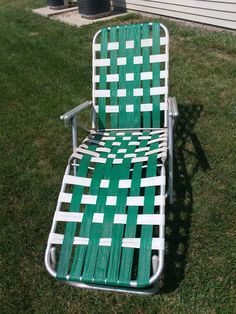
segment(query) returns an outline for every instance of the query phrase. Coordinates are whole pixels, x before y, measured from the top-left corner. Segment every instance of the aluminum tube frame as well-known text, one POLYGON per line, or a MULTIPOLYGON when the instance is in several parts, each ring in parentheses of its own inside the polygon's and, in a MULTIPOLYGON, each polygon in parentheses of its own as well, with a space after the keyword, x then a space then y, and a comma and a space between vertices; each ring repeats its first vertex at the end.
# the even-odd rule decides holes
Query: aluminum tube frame
POLYGON ((64 121, 66 125, 67 124, 68 124, 74 116, 91 105, 92 105, 92 101, 85 101, 85 102, 74 108, 64 114, 60 116, 60 119, 64 121))

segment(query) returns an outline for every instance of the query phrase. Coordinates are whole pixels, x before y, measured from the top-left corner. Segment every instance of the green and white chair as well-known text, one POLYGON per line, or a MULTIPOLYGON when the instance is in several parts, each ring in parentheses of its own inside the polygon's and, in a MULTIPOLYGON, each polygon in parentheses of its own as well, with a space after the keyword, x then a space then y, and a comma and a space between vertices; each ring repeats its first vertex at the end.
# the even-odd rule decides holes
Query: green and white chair
POLYGON ((167 197, 173 203, 173 129, 175 118, 178 114, 175 98, 168 98, 168 82, 169 38, 167 28, 158 22, 141 24, 116 26, 102 29, 95 34, 93 42, 93 99, 73 109, 61 117, 66 123, 72 123, 73 152, 66 168, 48 241, 45 257, 46 268, 51 275, 57 279, 76 287, 120 291, 143 294, 155 293, 157 289, 157 281, 163 269, 164 263, 165 231, 165 205, 167 197), (77 114, 89 106, 93 108, 92 128, 82 144, 77 147, 77 114), (166 168, 168 174, 166 183, 166 168))

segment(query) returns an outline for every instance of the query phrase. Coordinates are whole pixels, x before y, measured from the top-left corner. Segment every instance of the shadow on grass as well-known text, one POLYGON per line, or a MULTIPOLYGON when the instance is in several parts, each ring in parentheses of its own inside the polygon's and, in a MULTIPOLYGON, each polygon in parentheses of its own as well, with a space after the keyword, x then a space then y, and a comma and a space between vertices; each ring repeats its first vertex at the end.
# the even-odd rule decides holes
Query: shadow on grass
POLYGON ((166 293, 171 292, 177 288, 184 277, 189 243, 189 236, 193 203, 192 180, 197 171, 201 168, 204 172, 210 169, 210 166, 205 155, 197 136, 194 132, 194 127, 199 117, 202 110, 202 106, 193 104, 191 105, 179 105, 179 116, 175 131, 175 143, 174 166, 174 186, 175 200, 173 206, 167 205, 166 212, 166 239, 167 247, 165 259, 165 265, 163 283, 160 293, 166 293))

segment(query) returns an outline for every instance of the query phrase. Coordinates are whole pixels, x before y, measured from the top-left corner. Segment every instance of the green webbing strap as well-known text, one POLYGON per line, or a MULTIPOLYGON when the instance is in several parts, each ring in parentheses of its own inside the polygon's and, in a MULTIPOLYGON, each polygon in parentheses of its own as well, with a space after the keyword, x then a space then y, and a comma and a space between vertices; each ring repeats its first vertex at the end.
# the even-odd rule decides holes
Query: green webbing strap
MULTIPOLYGON (((111 50, 110 53, 110 63, 111 61, 110 68, 110 73, 113 74, 117 74, 117 50, 111 50)), ((117 82, 111 82, 110 85, 110 89, 111 93, 110 98, 110 105, 118 105, 117 100, 117 82)), ((111 27, 110 32, 110 42, 117 42, 117 27, 111 27)), ((118 118, 119 113, 111 113, 111 128, 117 128, 118 126, 117 120, 118 118)))
MULTIPOLYGON (((106 125, 106 107, 105 109, 106 103, 106 97, 100 97, 98 101, 98 105, 99 129, 105 129, 106 125)), ((101 50, 100 57, 103 58, 107 58, 107 28, 103 29, 102 28, 101 37, 101 50)), ((105 66, 101 66, 100 69, 100 78, 99 89, 104 90, 107 88, 106 76, 107 72, 107 67, 105 66)))
MULTIPOLYGON (((119 44, 118 57, 125 57, 126 55, 126 30, 127 26, 120 26, 119 29, 118 36, 119 44)), ((120 97, 118 98, 119 110, 119 127, 121 128, 128 127, 126 123, 126 98, 124 97, 120 97)), ((126 65, 120 65, 119 68, 119 89, 125 89, 126 87, 126 65)))
MULTIPOLYGON (((140 128, 141 126, 141 113, 140 109, 141 103, 140 97, 133 97, 134 109, 132 126, 135 128, 140 128)), ((134 55, 137 56, 141 56, 141 25, 135 25, 134 28, 134 55)), ((134 64, 134 88, 140 88, 141 86, 140 74, 141 70, 141 66, 140 64, 136 64, 135 66, 134 64)))
MULTIPOLYGON (((122 257, 121 261, 120 270, 119 283, 126 286, 130 284, 133 263, 133 259, 134 249, 132 248, 122 248, 122 257)), ((136 227, 138 211, 139 207, 137 206, 129 206, 127 213, 127 220, 125 228, 125 238, 135 238, 136 231, 136 227)), ((134 164, 132 176, 132 180, 130 192, 130 196, 140 196, 140 188, 142 173, 142 167, 143 163, 139 162, 134 164)), ((147 140, 143 140, 141 143, 140 148, 147 146, 147 140)), ((137 157, 143 156, 143 152, 137 153, 137 157)), ((148 132, 144 132, 143 135, 146 136, 148 135, 148 132)))
MULTIPOLYGON (((142 47, 143 57, 143 61, 142 72, 148 72, 151 70, 150 65, 150 47, 144 47, 143 49, 142 47)), ((150 103, 150 79, 148 79, 142 81, 143 95, 143 102, 146 103, 150 103)), ((143 120, 142 120, 144 129, 145 128, 147 128, 151 127, 151 123, 150 118, 151 118, 149 110, 145 112, 143 112, 143 120)), ((150 36, 149 24, 147 23, 146 23, 142 25, 142 38, 144 39, 148 39, 150 36)))
MULTIPOLYGON (((134 50, 133 48, 131 49, 126 49, 126 74, 130 73, 134 74, 134 63, 133 65, 134 59, 134 50)), ((130 81, 126 81, 126 90, 125 105, 129 105, 134 103, 133 91, 134 87, 134 81, 132 80, 130 81)), ((123 123, 124 121, 123 127, 132 127, 133 123, 133 112, 126 112, 126 108, 121 108, 122 112, 120 112, 121 116, 121 119, 124 119, 123 123)), ((134 27, 137 27, 132 25, 126 28, 126 40, 131 41, 129 40, 134 40, 134 27)))
MULTIPOLYGON (((152 96, 153 109, 152 114, 152 127, 160 127, 160 95, 154 95, 156 96, 152 96)), ((158 23, 153 23, 152 32, 153 43, 152 52, 153 55, 158 54, 160 54, 160 24, 158 23)), ((155 63, 152 65, 153 75, 152 86, 155 87, 159 87, 160 85, 160 63, 155 63)))
MULTIPOLYGON (((148 285, 150 276, 151 264, 151 258, 153 229, 153 225, 143 225, 141 232, 141 241, 139 254, 138 273, 137 281, 138 287, 142 287, 148 285)), ((146 187, 144 194, 144 201, 143 214, 153 214, 154 212, 155 191, 156 187, 146 187)), ((148 160, 146 173, 146 177, 156 176, 157 170, 157 155, 156 153, 149 156, 148 160)), ((150 145, 150 150, 158 148, 158 142, 150 145)), ((152 138, 157 138, 160 136, 157 134, 152 138)))
MULTIPOLYGON (((84 263, 85 258, 87 250, 87 246, 78 245, 76 249, 71 269, 70 280, 75 281, 79 280, 83 269, 84 263)), ((103 164, 98 162, 95 167, 89 191, 89 195, 99 195, 100 184, 101 180, 105 177, 107 172, 109 173, 111 169, 110 163, 103 164)), ((80 227, 79 236, 85 238, 89 237, 94 212, 98 212, 97 211, 96 205, 88 204, 85 208, 83 219, 80 227)), ((109 140, 110 141, 105 141, 105 147, 110 148, 113 142, 109 140)), ((100 156, 102 158, 106 156, 106 153, 101 153, 100 156)), ((111 136, 113 135, 111 132, 111 136)))

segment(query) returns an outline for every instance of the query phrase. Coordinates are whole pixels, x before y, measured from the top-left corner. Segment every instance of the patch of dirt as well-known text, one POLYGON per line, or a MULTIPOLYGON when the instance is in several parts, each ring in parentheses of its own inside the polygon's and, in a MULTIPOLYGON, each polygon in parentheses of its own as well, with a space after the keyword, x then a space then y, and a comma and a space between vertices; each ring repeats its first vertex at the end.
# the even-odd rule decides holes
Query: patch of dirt
POLYGON ((234 57, 232 55, 224 53, 220 51, 214 51, 213 53, 216 58, 226 61, 233 61, 234 57))

